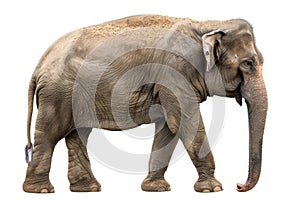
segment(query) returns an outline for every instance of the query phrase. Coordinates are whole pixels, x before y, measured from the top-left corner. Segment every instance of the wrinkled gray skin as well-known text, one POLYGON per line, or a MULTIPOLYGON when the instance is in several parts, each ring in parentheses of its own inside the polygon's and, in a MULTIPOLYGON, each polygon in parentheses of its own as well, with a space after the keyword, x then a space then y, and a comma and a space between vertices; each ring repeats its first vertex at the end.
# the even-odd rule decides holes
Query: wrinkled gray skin
POLYGON ((101 187, 92 173, 86 147, 88 136, 93 128, 116 130, 126 129, 149 123, 155 123, 156 129, 149 165, 149 174, 141 185, 144 191, 169 191, 171 186, 164 180, 164 174, 178 140, 182 141, 199 175, 198 179, 194 186, 195 190, 201 192, 214 192, 222 190, 222 184, 214 178, 215 163, 207 139, 198 104, 205 101, 208 96, 218 95, 236 98, 240 106, 244 97, 248 108, 249 126, 249 173, 246 183, 237 185, 237 191, 248 191, 255 186, 259 178, 261 167, 262 144, 267 108, 267 95, 262 75, 263 57, 255 45, 252 27, 245 20, 214 21, 200 22, 187 19, 145 15, 126 18, 77 30, 62 37, 47 50, 33 74, 29 88, 28 137, 28 147, 31 147, 30 128, 34 94, 36 93, 38 112, 35 130, 33 158, 28 167, 23 189, 27 192, 41 193, 54 192, 54 188, 49 180, 49 174, 53 150, 58 141, 65 138, 69 153, 69 164, 68 175, 71 191, 100 191, 101 187), (162 105, 151 110, 153 105, 162 105))

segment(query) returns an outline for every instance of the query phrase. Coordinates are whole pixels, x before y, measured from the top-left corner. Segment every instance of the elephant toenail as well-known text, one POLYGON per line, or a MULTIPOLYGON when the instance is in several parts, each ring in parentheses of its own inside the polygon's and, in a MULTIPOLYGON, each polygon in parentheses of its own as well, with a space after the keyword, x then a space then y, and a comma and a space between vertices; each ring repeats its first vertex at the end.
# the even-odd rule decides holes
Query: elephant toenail
POLYGON ((214 189, 214 192, 218 192, 222 190, 222 188, 218 186, 217 185, 214 189))
POLYGON ((48 190, 47 189, 43 189, 39 192, 44 193, 48 193, 48 190))

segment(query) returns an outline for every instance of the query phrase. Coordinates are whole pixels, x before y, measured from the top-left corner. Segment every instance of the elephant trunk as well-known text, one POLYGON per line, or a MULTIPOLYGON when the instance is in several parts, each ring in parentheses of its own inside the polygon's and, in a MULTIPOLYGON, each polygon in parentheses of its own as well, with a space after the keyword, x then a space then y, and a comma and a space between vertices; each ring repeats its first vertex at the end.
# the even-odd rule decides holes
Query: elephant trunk
POLYGON ((242 193, 251 189, 255 186, 258 181, 260 174, 261 170, 262 154, 262 147, 263 137, 268 105, 267 93, 266 90, 262 75, 262 66, 256 67, 251 75, 244 75, 244 82, 241 88, 241 93, 246 102, 248 110, 249 130, 249 165, 248 178, 245 184, 237 184, 237 190, 242 193))

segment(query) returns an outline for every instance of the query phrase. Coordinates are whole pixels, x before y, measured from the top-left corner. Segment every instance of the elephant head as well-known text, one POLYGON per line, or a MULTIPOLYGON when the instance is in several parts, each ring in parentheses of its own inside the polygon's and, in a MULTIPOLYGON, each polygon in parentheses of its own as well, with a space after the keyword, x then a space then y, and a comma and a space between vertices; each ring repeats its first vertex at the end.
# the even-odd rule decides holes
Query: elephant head
POLYGON ((202 36, 202 40, 204 56, 206 60, 205 78, 208 90, 210 95, 218 95, 222 96, 235 97, 238 103, 242 106, 242 97, 246 102, 248 110, 249 128, 249 167, 248 178, 245 184, 237 184, 237 191, 247 191, 253 188, 258 181, 261 169, 262 151, 262 145, 264 129, 268 105, 267 94, 262 74, 263 59, 262 55, 257 48, 254 39, 252 27, 245 20, 232 20, 222 24, 220 29, 210 30, 202 36))

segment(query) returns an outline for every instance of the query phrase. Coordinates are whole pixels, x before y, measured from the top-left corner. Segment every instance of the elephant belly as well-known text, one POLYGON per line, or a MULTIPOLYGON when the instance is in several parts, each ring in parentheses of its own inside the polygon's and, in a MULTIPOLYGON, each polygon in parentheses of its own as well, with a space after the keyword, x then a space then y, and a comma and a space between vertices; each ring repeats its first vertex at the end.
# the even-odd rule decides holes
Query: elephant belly
POLYGON ((121 92, 127 90, 119 89, 116 95, 114 92, 106 92, 99 93, 99 102, 96 103, 96 111, 98 122, 101 128, 109 130, 123 130, 133 128, 138 126, 142 124, 147 124, 152 123, 162 118, 163 118, 163 111, 162 107, 158 104, 153 96, 154 84, 146 84, 131 92, 121 92))
POLYGON ((96 128, 98 128, 115 131, 124 130, 134 128, 143 124, 147 124, 152 123, 159 120, 159 119, 163 118, 163 113, 162 111, 158 111, 158 105, 153 105, 147 110, 136 111, 138 110, 131 111, 129 110, 118 111, 114 111, 109 115, 106 114, 104 118, 101 114, 99 117, 98 120, 99 126, 96 128), (108 116, 111 116, 109 120, 108 116))

